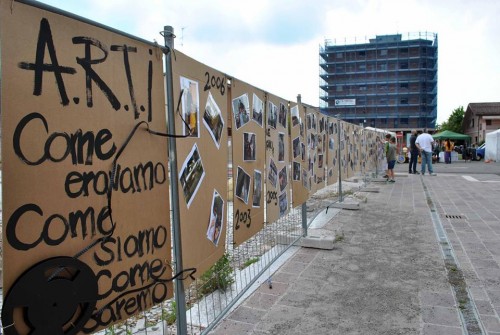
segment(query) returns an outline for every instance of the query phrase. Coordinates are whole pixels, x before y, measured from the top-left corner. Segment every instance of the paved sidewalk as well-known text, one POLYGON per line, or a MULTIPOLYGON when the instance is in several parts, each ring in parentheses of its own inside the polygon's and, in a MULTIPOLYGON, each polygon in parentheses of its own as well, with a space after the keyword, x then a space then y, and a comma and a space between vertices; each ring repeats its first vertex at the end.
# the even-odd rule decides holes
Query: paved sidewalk
POLYGON ((272 277, 273 283, 272 289, 265 283, 223 320, 212 334, 468 334, 500 334, 500 164, 496 163, 487 166, 481 162, 434 165, 437 176, 407 175, 408 164, 396 165, 396 183, 371 183, 370 187, 379 187, 380 193, 355 193, 361 210, 342 210, 323 228, 337 235, 334 250, 299 249, 272 277))

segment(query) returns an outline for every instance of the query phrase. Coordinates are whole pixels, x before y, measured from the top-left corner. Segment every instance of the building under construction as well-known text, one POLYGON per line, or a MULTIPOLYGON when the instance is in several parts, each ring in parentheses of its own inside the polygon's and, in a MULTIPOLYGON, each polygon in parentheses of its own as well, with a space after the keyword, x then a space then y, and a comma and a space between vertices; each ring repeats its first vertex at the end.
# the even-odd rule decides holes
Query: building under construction
POLYGON ((400 34, 377 36, 371 39, 357 39, 350 41, 326 40, 324 46, 320 46, 320 91, 321 111, 325 114, 338 117, 351 123, 397 131, 406 131, 412 129, 435 128, 437 113, 437 78, 438 52, 437 33, 411 33, 404 35, 400 34))

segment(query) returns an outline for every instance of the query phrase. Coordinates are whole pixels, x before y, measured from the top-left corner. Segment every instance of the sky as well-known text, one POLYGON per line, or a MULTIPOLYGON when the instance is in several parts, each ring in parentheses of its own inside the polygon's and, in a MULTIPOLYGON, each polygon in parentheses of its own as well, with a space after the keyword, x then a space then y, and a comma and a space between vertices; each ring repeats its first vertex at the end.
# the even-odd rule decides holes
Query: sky
POLYGON ((372 38, 379 35, 425 32, 438 33, 438 123, 445 122, 455 109, 462 106, 466 109, 469 103, 500 101, 500 10, 500 1, 494 0, 257 0, 250 1, 230 0, 42 0, 46 4, 62 9, 147 40, 163 44, 163 37, 158 33, 166 26, 173 26, 176 36, 174 47, 194 59, 220 71, 287 100, 296 101, 297 95, 301 95, 303 102, 319 107, 319 49, 328 39, 340 45, 346 40, 372 38))

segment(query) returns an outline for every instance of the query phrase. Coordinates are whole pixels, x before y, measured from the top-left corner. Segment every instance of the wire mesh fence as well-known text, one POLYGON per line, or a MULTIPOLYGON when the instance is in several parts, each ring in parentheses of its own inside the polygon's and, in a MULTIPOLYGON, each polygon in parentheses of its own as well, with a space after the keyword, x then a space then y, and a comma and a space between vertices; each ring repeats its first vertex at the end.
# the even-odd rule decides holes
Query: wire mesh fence
MULTIPOLYGON (((295 208, 276 222, 265 224, 261 231, 245 242, 238 246, 233 248, 232 231, 232 207, 229 203, 228 226, 228 233, 226 237, 226 243, 228 247, 225 254, 214 266, 185 288, 186 298, 186 313, 188 334, 206 334, 230 311, 231 307, 250 290, 252 286, 259 279, 272 286, 272 274, 269 267, 303 235, 301 206, 295 208)), ((160 304, 147 311, 128 319, 124 322, 108 328, 97 333, 101 335, 135 334, 158 335, 177 334, 177 330, 175 325, 177 309, 175 298, 160 304)))

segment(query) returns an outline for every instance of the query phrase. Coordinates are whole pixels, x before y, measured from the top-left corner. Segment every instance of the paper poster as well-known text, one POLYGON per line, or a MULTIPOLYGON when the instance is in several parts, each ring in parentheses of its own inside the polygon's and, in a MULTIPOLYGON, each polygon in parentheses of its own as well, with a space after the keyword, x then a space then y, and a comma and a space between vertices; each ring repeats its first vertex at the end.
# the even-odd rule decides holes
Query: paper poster
POLYGON ((237 246, 249 239, 262 229, 265 221, 264 216, 264 189, 265 177, 264 173, 265 151, 265 134, 264 130, 265 114, 265 96, 264 92, 233 77, 230 91, 233 98, 231 101, 233 121, 232 136, 233 197, 233 245, 237 246))
POLYGON ((4 296, 2 322, 11 334, 53 334, 71 330, 72 333, 92 333, 147 310, 172 296, 171 235, 169 212, 168 138, 151 134, 147 129, 166 134, 163 67, 162 52, 155 46, 59 14, 55 14, 20 2, 0 1, 2 147, 3 227, 3 284, 4 296))
POLYGON ((228 155, 228 141, 227 128, 229 123, 227 110, 228 98, 225 75, 191 58, 176 50, 172 60, 174 104, 176 108, 180 104, 182 113, 176 113, 174 122, 177 134, 188 137, 176 139, 177 157, 179 204, 183 264, 184 268, 196 268, 195 278, 200 276, 225 253, 226 229, 225 221, 214 222, 215 226, 211 226, 212 220, 226 217, 227 205, 228 155), (216 232, 215 236, 211 233, 216 232))

